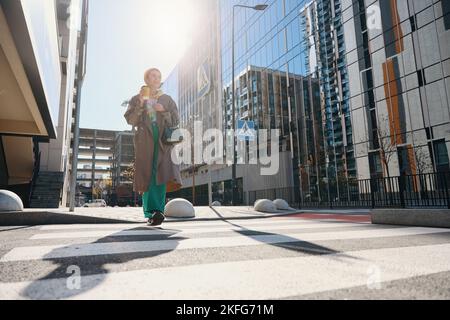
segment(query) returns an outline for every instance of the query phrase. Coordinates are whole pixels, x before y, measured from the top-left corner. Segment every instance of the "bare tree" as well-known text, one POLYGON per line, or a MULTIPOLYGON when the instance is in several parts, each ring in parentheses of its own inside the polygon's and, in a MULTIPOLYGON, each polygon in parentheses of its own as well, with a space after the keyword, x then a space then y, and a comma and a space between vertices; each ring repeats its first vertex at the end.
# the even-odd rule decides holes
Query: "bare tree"
POLYGON ((104 188, 102 180, 100 180, 95 182, 93 187, 92 190, 93 197, 96 199, 100 199, 102 198, 103 186, 104 188))
POLYGON ((424 147, 414 148, 415 159, 416 163, 416 167, 419 174, 429 173, 429 172, 433 171, 433 166, 429 155, 428 150, 424 150, 424 147))
POLYGON ((111 193, 112 189, 112 179, 110 178, 102 178, 94 183, 93 190, 93 195, 94 195, 96 199, 103 199, 104 192, 106 191, 106 194, 111 193))
POLYGON ((135 161, 133 160, 131 164, 124 170, 123 175, 125 178, 131 181, 135 180, 134 179, 135 171, 135 161))
POLYGON ((380 153, 380 157, 387 174, 387 179, 383 179, 382 181, 386 193, 388 193, 391 203, 393 203, 393 194, 394 190, 391 179, 390 170, 390 164, 392 160, 394 155, 397 151, 397 147, 394 133, 390 131, 390 120, 385 116, 381 117, 383 118, 377 120, 377 127, 375 131, 374 139, 377 139, 379 149, 380 153), (386 124, 389 124, 387 127, 386 124))
POLYGON ((386 170, 387 177, 390 178, 390 169, 389 164, 391 163, 393 155, 397 152, 397 147, 394 134, 390 132, 390 129, 385 127, 385 123, 389 123, 389 119, 384 116, 378 123, 376 130, 376 139, 378 139, 378 143, 380 151, 381 160, 386 170), (381 123, 384 126, 380 126, 381 123))

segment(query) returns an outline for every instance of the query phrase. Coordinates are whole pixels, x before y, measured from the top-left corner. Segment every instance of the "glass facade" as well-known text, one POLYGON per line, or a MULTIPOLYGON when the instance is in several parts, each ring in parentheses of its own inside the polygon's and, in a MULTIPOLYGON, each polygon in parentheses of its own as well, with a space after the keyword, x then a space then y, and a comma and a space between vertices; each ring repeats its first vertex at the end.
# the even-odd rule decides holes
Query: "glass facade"
POLYGON ((39 2, 28 0, 23 0, 21 3, 27 23, 36 60, 39 70, 39 75, 41 78, 46 100, 53 124, 55 128, 58 124, 61 84, 61 75, 58 42, 59 37, 58 32, 58 25, 56 11, 56 1, 51 1, 39 2))
MULTIPOLYGON (((204 27, 167 81, 166 88, 177 98, 182 127, 192 129, 194 120, 202 120, 203 128, 232 129, 232 66, 235 76, 236 120, 254 120, 255 129, 280 129, 280 152, 291 152, 293 181, 303 203, 318 204, 351 200, 358 180, 449 171, 450 129, 450 1, 428 0, 262 0, 210 0, 202 2, 204 27), (262 3, 268 6, 263 12, 234 5, 254 6, 262 3), (232 27, 234 23, 235 29, 234 39, 235 55, 232 62, 232 27)), ((231 173, 228 165, 216 167, 224 172, 213 184, 228 181, 231 173)), ((224 153, 231 152, 233 145, 232 136, 225 135, 224 153)), ((257 190, 262 186, 244 184, 247 191, 257 190)), ((185 166, 185 179, 192 173, 190 166, 185 166)), ((248 159, 238 159, 238 163, 248 163, 248 159)))
POLYGON ((264 12, 239 7, 235 7, 235 21, 232 21, 233 6, 237 4, 253 6, 261 2, 254 0, 219 0, 221 61, 221 80, 223 91, 223 127, 232 127, 231 101, 232 63, 232 25, 235 24, 235 52, 236 118, 254 120, 256 129, 281 129, 280 151, 291 151, 293 155, 293 172, 295 185, 299 187, 302 201, 321 202, 344 200, 350 196, 349 186, 354 180, 445 171, 449 171, 450 129, 450 20, 450 1, 422 0, 317 0, 313 1, 283 0, 260 1, 268 5, 264 12))
MULTIPOLYGON (((218 1, 206 0, 199 0, 195 2, 200 27, 194 34, 191 44, 174 69, 164 82, 163 91, 170 94, 177 104, 180 116, 180 127, 191 132, 192 142, 191 156, 193 161, 195 151, 205 147, 211 142, 200 139, 194 139, 194 124, 201 123, 201 127, 196 129, 204 132, 210 129, 222 129, 222 111, 220 77, 220 41, 218 29, 219 25, 218 18, 218 1)), ((197 205, 208 205, 208 182, 203 178, 204 174, 212 171, 210 167, 200 160, 195 166, 191 164, 181 164, 181 173, 184 188, 177 192, 168 194, 168 198, 180 197, 191 200, 197 205), (195 201, 193 201, 193 188, 195 192, 195 201)), ((219 183, 213 185, 213 192, 217 193, 219 183)))
POLYGON ((196 6, 202 29, 196 32, 191 44, 182 58, 178 63, 176 67, 164 82, 163 89, 172 96, 178 105, 180 116, 181 127, 189 129, 193 127, 193 121, 197 120, 203 121, 203 131, 212 128, 221 129, 222 124, 221 117, 220 92, 220 88, 218 84, 220 77, 219 46, 217 12, 217 1, 203 0, 199 0, 196 6))

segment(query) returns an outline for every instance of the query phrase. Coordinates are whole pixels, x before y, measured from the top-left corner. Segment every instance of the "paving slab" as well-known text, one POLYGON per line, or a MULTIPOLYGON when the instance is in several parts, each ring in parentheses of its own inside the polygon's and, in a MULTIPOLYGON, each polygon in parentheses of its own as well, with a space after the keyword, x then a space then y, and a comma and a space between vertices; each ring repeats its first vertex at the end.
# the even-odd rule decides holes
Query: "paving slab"
POLYGON ((374 224, 399 225, 406 226, 429 227, 442 228, 450 228, 450 209, 439 209, 425 208, 423 209, 378 209, 374 210, 372 216, 371 215, 373 225, 374 224))
MULTIPOLYGON (((52 209, 26 209, 22 212, 5 212, 0 214, 0 225, 5 226, 30 225, 63 224, 85 224, 108 223, 146 223, 141 207, 128 207, 124 208, 116 207, 107 207, 105 208, 75 208, 75 212, 70 212, 68 208, 52 209)), ((300 210, 289 210, 279 211, 275 213, 264 213, 253 210, 253 207, 247 206, 225 207, 218 207, 198 206, 194 208, 195 210, 195 217, 191 218, 177 218, 167 217, 165 222, 178 221, 207 220, 240 219, 263 218, 277 216, 281 216, 300 213, 300 210)))

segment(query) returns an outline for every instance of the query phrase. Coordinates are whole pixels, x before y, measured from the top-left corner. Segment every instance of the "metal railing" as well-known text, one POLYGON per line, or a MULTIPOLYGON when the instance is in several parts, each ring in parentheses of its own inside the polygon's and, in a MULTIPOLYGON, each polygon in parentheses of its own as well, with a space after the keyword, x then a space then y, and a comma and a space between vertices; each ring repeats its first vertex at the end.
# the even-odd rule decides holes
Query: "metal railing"
POLYGON ((416 208, 424 207, 443 208, 450 208, 450 172, 442 172, 440 173, 434 173, 383 178, 375 178, 363 180, 349 180, 344 182, 334 183, 331 181, 329 185, 320 185, 316 192, 301 192, 300 188, 290 187, 251 191, 248 192, 248 198, 246 202, 251 206, 257 199, 269 199, 273 200, 279 198, 286 200, 290 206, 297 208, 333 208, 337 207, 344 208, 416 208))
POLYGON ((33 151, 34 151, 34 155, 35 161, 34 163, 32 177, 29 188, 28 199, 27 198, 28 203, 26 203, 26 207, 29 207, 31 203, 36 182, 39 175, 40 169, 41 153, 38 148, 39 147, 35 147, 33 151))

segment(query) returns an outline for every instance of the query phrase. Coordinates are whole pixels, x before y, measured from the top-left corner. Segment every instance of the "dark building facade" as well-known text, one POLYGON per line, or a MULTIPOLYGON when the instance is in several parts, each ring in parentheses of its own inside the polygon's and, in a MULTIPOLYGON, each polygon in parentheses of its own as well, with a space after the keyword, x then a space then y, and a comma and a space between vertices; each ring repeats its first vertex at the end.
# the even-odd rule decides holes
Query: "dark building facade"
POLYGON ((84 76, 85 68, 87 41, 85 30, 87 30, 89 4, 87 0, 62 0, 38 2, 28 1, 2 0, 0 4, 0 187, 17 193, 26 207, 43 208, 55 208, 65 205, 70 182, 71 133, 78 94, 76 88, 84 76))
POLYGON ((113 189, 123 184, 132 185, 133 181, 129 175, 127 175, 127 171, 132 167, 134 159, 134 141, 133 143, 134 136, 134 132, 117 132, 115 138, 113 153, 111 170, 112 178, 112 185, 113 189))
POLYGON ((84 128, 80 128, 80 133, 77 166, 77 188, 84 196, 86 201, 97 199, 107 199, 107 193, 111 188, 111 170, 115 144, 115 138, 118 132, 106 130, 101 130, 84 128))

